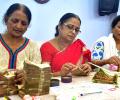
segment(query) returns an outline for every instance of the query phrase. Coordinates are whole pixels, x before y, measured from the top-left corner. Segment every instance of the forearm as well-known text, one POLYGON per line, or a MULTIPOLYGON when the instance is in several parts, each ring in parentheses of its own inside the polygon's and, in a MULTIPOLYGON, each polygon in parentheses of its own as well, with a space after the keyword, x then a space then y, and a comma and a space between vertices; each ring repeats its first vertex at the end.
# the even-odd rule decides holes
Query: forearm
POLYGON ((52 74, 53 77, 61 76, 61 73, 59 72, 55 72, 53 73, 52 74))
POLYGON ((72 75, 77 76, 86 76, 87 74, 82 72, 78 69, 79 70, 74 70, 76 71, 72 72, 72 75))
POLYGON ((109 64, 108 59, 103 59, 105 60, 92 60, 91 62, 97 65, 102 66, 108 64, 109 64))

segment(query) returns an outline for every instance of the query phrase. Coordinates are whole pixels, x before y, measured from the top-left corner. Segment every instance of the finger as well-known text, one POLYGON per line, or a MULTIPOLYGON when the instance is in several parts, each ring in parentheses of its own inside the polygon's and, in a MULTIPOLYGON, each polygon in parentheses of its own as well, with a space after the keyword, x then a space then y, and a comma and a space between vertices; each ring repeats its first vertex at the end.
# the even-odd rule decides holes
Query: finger
POLYGON ((69 71, 69 69, 67 67, 63 66, 61 70, 61 75, 66 75, 69 71))
POLYGON ((77 66, 71 63, 69 63, 69 66, 71 66, 71 68, 75 68, 77 66))
POLYGON ((89 67, 90 69, 90 65, 86 64, 82 64, 82 67, 81 68, 83 71, 88 69, 89 67))
POLYGON ((79 71, 82 72, 83 72, 83 68, 82 70, 83 66, 84 65, 80 64, 78 66, 79 71))
POLYGON ((4 85, 2 85, 0 86, 4 89, 8 87, 8 84, 4 85))
POLYGON ((66 71, 70 71, 70 69, 66 67, 62 70, 66 71))
POLYGON ((25 75, 23 74, 21 74, 17 76, 16 80, 21 79, 25 79, 25 75))
POLYGON ((117 65, 118 66, 120 61, 118 57, 115 56, 110 59, 112 60, 111 63, 117 65))
POLYGON ((84 71, 88 69, 88 66, 87 65, 83 65, 82 70, 84 71))
POLYGON ((16 73, 17 77, 25 76, 26 74, 27 73, 23 70, 21 70, 16 73))
POLYGON ((69 74, 69 70, 63 69, 62 67, 60 74, 61 72, 61 76, 65 76, 68 72, 69 74))
POLYGON ((66 68, 66 70, 71 70, 73 67, 71 65, 67 64, 63 66, 65 67, 63 68, 66 68))
POLYGON ((74 71, 78 69, 77 65, 76 67, 71 70, 72 71, 74 71))
POLYGON ((24 73, 19 73, 17 76, 17 78, 24 77, 25 76, 24 73))
POLYGON ((84 72, 83 69, 82 70, 80 65, 78 68, 80 72, 84 72))
POLYGON ((120 66, 120 58, 116 56, 115 59, 116 63, 117 61, 118 66, 120 66))
POLYGON ((0 88, 0 96, 5 96, 6 92, 7 94, 7 89, 5 88, 0 88))
POLYGON ((69 63, 69 64, 66 65, 67 68, 69 68, 69 70, 73 70, 72 69, 76 67, 74 67, 75 65, 69 63))
POLYGON ((85 73, 90 72, 92 70, 90 65, 86 64, 83 64, 84 67, 83 70, 85 73))
POLYGON ((16 73, 17 75, 25 72, 24 70, 17 70, 16 73))
POLYGON ((0 81, 0 85, 6 84, 5 83, 5 81, 0 81))
POLYGON ((25 79, 23 78, 22 77, 15 80, 17 82, 21 82, 25 79))
POLYGON ((25 76, 25 72, 24 71, 20 71, 18 72, 17 73, 17 74, 15 82, 18 84, 24 83, 22 82, 24 81, 26 77, 25 76))
POLYGON ((90 69, 86 69, 84 72, 87 74, 91 72, 91 70, 90 69))
POLYGON ((83 64, 79 64, 79 66, 82 70, 84 68, 83 64))

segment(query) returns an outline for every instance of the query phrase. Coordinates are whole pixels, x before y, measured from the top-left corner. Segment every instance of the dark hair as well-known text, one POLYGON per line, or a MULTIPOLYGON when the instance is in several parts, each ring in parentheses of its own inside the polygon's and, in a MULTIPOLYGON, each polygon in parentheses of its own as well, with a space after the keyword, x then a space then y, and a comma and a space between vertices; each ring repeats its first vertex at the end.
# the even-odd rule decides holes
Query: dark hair
POLYGON ((11 5, 6 12, 4 16, 3 21, 6 23, 8 19, 8 17, 10 17, 13 12, 17 10, 21 10, 19 9, 23 8, 23 11, 26 15, 28 19, 28 24, 30 24, 31 18, 32 17, 31 12, 28 7, 22 4, 16 3, 12 5, 11 5))
POLYGON ((120 20, 120 15, 118 15, 118 16, 114 18, 111 25, 112 29, 115 27, 120 20))
MULTIPOLYGON (((73 13, 67 13, 63 15, 60 20, 59 23, 61 25, 67 21, 68 19, 73 18, 77 18, 80 22, 81 25, 81 21, 79 17, 79 16, 73 13)), ((58 26, 57 24, 56 29, 55 37, 57 37, 59 35, 58 26)))

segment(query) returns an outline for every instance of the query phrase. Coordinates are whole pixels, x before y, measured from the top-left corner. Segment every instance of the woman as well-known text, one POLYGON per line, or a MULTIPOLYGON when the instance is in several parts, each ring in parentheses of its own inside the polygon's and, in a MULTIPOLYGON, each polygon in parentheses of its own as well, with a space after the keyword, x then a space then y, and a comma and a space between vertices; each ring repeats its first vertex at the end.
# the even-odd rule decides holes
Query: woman
MULTIPOLYGON (((39 49, 38 49, 36 44, 30 40, 24 37, 23 36, 27 29, 29 25, 31 20, 31 15, 32 17, 30 10, 26 6, 21 4, 16 3, 12 5, 11 5, 6 12, 4 16, 3 20, 6 26, 6 31, 2 34, 0 34, 0 71, 3 71, 9 69, 16 69, 16 75, 15 82, 18 84, 22 84, 23 81, 25 77, 23 76, 25 75, 23 70, 23 62, 27 59, 33 62, 37 63, 41 63, 41 58, 40 54, 39 49)), ((0 82, 0 95, 2 95, 4 91, 3 92, 4 88, 5 87, 1 87, 5 84, 1 82, 0 82)), ((0 79, 0 81, 2 81, 2 79, 0 79)))
POLYGON ((120 65, 120 16, 117 16, 112 22, 112 26, 111 24, 112 29, 112 33, 110 33, 108 37, 104 37, 106 36, 99 38, 101 39, 98 39, 94 45, 94 47, 92 53, 92 57, 93 61, 92 61, 93 63, 101 66, 105 65, 104 67, 110 70, 115 70, 120 71, 119 69, 120 65))
POLYGON ((91 71, 91 68, 89 64, 88 64, 84 62, 90 61, 90 51, 87 49, 86 48, 85 44, 79 39, 75 40, 75 37, 79 34, 80 30, 81 21, 79 17, 76 15, 72 13, 66 13, 66 14, 62 16, 60 20, 58 25, 56 27, 56 31, 55 38, 43 44, 40 49, 42 58, 42 62, 49 62, 51 66, 51 69, 53 73, 53 76, 57 76, 62 75, 62 76, 66 75, 70 72, 72 72, 74 74, 79 71, 79 73, 86 75, 91 71))

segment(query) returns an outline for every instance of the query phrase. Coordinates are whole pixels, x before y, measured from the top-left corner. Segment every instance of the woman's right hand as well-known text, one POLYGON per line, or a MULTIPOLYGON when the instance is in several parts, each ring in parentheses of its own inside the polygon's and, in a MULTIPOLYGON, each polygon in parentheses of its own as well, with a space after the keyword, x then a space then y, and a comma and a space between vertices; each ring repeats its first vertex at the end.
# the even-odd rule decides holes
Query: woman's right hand
POLYGON ((7 91, 7 85, 4 84, 3 81, 0 81, 0 97, 6 95, 7 91))
POLYGON ((6 95, 7 91, 7 85, 2 74, 0 72, 0 96, 2 96, 6 95))
POLYGON ((16 84, 21 85, 23 85, 25 83, 26 75, 25 71, 23 70, 16 70, 16 76, 15 80, 16 84))
POLYGON ((85 74, 83 75, 88 75, 92 70, 91 65, 87 63, 79 65, 79 70, 85 74))
POLYGON ((60 76, 65 76, 66 75, 72 71, 72 69, 76 67, 74 64, 70 63, 66 63, 62 66, 60 74, 62 75, 60 76))
POLYGON ((120 58, 116 56, 114 56, 110 57, 108 60, 107 58, 106 64, 113 64, 119 67, 120 67, 120 58))

